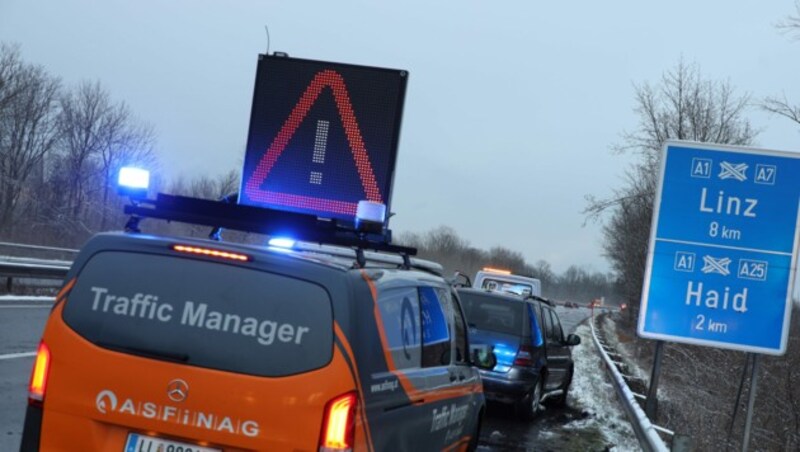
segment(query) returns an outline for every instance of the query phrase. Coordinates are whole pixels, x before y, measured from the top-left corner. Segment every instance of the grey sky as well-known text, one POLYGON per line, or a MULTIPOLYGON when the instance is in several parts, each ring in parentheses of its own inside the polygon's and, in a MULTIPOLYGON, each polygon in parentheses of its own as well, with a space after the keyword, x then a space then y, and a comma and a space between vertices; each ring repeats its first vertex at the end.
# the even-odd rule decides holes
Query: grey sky
MULTIPOLYGON (((244 152, 257 54, 266 50, 265 24, 270 25, 271 47, 297 57, 406 69, 411 71, 394 189, 392 229, 420 231, 448 224, 477 247, 500 245, 521 251, 530 262, 546 258, 558 272, 575 263, 606 271, 599 225, 583 226, 584 194, 606 195, 619 183, 628 158, 610 154, 622 131, 636 127, 632 83, 656 81, 681 58, 699 64, 705 77, 725 80, 756 98, 785 92, 789 99, 800 103, 800 43, 780 34, 773 25, 794 11, 793 1, 665 1, 479 2, 253 1, 143 0, 134 1, 0 0, 0 40, 20 42, 25 60, 42 64, 69 84, 84 79, 99 79, 117 99, 126 101, 139 116, 157 126, 160 154, 169 175, 220 172, 238 167, 244 152)), ((788 150, 800 150, 800 129, 787 121, 753 109, 748 117, 764 132, 758 137, 759 146, 788 150)))

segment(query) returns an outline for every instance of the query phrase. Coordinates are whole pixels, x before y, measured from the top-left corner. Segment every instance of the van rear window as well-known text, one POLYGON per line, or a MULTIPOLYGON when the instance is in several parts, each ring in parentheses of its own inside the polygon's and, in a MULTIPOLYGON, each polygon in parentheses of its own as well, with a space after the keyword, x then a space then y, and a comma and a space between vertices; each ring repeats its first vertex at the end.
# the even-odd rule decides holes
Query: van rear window
POLYGON ((96 345, 114 350, 161 359, 183 362, 190 365, 253 375, 274 377, 300 373, 325 366, 332 357, 332 312, 329 294, 322 286, 303 280, 238 266, 179 257, 125 252, 102 252, 93 256, 83 268, 64 308, 63 319, 73 330, 96 345))
POLYGON ((530 296, 533 292, 533 287, 529 284, 487 278, 483 280, 481 288, 495 292, 499 292, 508 293, 525 297, 530 296))
POLYGON ((518 336, 524 333, 524 327, 523 320, 525 315, 524 308, 524 302, 513 300, 506 300, 493 296, 475 293, 460 292, 459 295, 464 311, 469 326, 482 330, 497 332, 518 336))

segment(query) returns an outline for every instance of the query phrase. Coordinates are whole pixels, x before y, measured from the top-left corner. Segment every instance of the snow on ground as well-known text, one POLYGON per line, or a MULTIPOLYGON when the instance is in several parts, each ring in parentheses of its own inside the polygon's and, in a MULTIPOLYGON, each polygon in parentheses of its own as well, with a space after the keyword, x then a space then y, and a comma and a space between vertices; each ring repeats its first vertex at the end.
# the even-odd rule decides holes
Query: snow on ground
POLYGON ((612 319, 612 315, 607 315, 603 317, 601 327, 603 330, 607 344, 625 357, 625 362, 633 376, 637 377, 648 383, 650 374, 639 365, 638 361, 634 357, 630 346, 633 342, 624 343, 619 341, 619 336, 617 332, 616 324, 612 319))
POLYGON ((594 344, 589 325, 583 324, 576 329, 575 333, 581 337, 581 344, 573 348, 573 357, 575 364, 575 368, 572 386, 569 395, 568 403, 573 406, 580 406, 590 412, 592 416, 568 424, 565 428, 585 429, 594 427, 604 435, 615 451, 633 451, 640 450, 639 444, 624 412, 617 398, 617 393, 607 378, 607 372, 594 344))
MULTIPOLYGON (((603 318, 601 329, 604 331, 606 340, 610 346, 623 356, 623 360, 628 367, 628 371, 634 376, 642 380, 645 385, 649 385, 650 377, 649 370, 642 367, 640 361, 631 348, 635 342, 631 341, 626 343, 619 341, 619 336, 617 332, 617 324, 609 314, 603 318)), ((670 394, 663 383, 658 389, 658 400, 671 400, 670 394)))
POLYGON ((54 302, 56 297, 50 296, 32 296, 10 295, 0 295, 0 303, 3 302, 54 302))

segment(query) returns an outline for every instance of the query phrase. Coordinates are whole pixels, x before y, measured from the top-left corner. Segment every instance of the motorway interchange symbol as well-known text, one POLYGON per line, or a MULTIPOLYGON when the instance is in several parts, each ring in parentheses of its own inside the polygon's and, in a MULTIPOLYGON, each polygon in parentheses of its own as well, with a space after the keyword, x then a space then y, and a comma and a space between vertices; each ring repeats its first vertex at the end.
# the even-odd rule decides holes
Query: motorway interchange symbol
POLYGON ((729 266, 731 262, 731 259, 726 257, 724 258, 716 258, 712 256, 706 255, 702 257, 704 261, 704 266, 701 271, 706 274, 711 273, 716 273, 725 276, 731 275, 730 274, 729 266))
POLYGON ((721 170, 718 177, 721 179, 728 179, 732 178, 742 182, 747 180, 746 170, 748 169, 748 165, 746 163, 734 164, 724 161, 720 163, 721 170))

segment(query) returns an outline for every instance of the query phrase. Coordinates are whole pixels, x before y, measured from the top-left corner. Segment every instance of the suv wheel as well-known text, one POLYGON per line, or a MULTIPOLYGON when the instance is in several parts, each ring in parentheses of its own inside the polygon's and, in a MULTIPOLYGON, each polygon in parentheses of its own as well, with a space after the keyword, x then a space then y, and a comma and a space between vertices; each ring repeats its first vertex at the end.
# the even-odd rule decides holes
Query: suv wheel
POLYGON ((552 401, 551 405, 555 407, 562 407, 566 406, 567 399, 567 395, 572 382, 573 374, 573 368, 570 368, 564 383, 561 389, 563 391, 562 394, 551 399, 550 400, 552 401))
POLYGON ((528 395, 528 396, 523 399, 517 407, 518 414, 523 420, 530 421, 536 418, 542 410, 540 402, 542 395, 544 376, 541 376, 534 387, 528 395))

